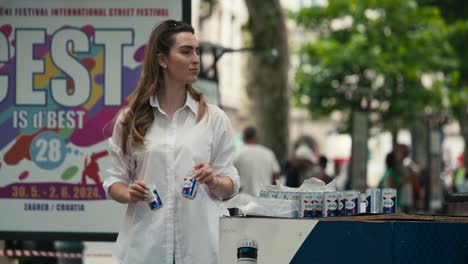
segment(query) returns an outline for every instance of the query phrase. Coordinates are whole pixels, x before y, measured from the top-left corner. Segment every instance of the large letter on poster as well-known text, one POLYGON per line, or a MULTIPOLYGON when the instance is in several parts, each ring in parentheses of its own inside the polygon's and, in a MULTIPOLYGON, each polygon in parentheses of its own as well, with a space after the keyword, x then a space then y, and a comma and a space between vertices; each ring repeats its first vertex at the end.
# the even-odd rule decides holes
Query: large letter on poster
POLYGON ((108 106, 119 105, 121 101, 122 91, 117 91, 112 87, 122 87, 122 78, 121 69, 115 66, 121 64, 123 58, 121 55, 124 45, 133 45, 133 32, 129 30, 120 32, 99 30, 95 32, 95 43, 104 45, 106 51, 104 55, 104 59, 106 63, 104 75, 105 75, 104 86, 104 105, 108 106))
POLYGON ((51 88, 52 96, 57 103, 63 106, 70 107, 76 107, 85 103, 91 95, 91 82, 89 73, 86 67, 74 58, 73 54, 79 53, 84 54, 89 53, 90 49, 89 41, 87 35, 82 31, 78 29, 70 29, 66 28, 56 31, 51 40, 51 58, 54 65, 66 75, 69 76, 73 83, 73 87, 79 87, 79 89, 69 89, 67 86, 67 78, 63 77, 52 78, 51 83, 51 88))
MULTIPOLYGON (((9 46, 7 37, 0 31, 0 65, 7 63, 10 56, 9 53, 9 46)), ((7 95, 8 80, 8 76, 0 74, 0 103, 4 100, 7 95)))
POLYGON ((190 20, 186 10, 189 0, 170 1, 148 0, 122 1, 95 1, 49 0, 37 1, 15 0, 0 3, 0 200, 0 238, 39 239, 43 233, 47 233, 49 239, 67 240, 71 238, 85 240, 91 236, 93 240, 105 240, 116 237, 126 207, 106 198, 102 185, 109 162, 107 139, 111 136, 114 119, 122 107, 126 105, 128 97, 135 88, 139 78, 147 40, 154 26, 165 19, 190 20))
POLYGON ((45 41, 45 34, 44 30, 34 30, 28 29, 20 30, 20 29, 16 31, 16 38, 17 42, 16 47, 16 79, 17 83, 16 90, 16 105, 45 105, 45 91, 34 90, 33 78, 35 74, 42 73, 44 72, 44 63, 43 59, 35 59, 34 56, 33 51, 36 46, 43 45, 45 41))

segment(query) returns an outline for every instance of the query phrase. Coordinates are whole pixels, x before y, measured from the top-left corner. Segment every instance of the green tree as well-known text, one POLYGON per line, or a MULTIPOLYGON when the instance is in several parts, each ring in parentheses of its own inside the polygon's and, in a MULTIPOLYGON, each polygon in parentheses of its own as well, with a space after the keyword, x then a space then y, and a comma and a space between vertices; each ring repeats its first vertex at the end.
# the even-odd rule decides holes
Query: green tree
MULTIPOLYGON (((414 121, 417 113, 437 111, 443 107, 446 94, 441 83, 436 81, 429 85, 423 85, 423 75, 434 81, 437 74, 447 72, 454 67, 456 63, 452 56, 452 49, 447 40, 448 31, 437 9, 429 7, 421 8, 412 0, 333 0, 325 6, 314 6, 301 9, 294 17, 299 24, 317 34, 317 39, 303 45, 300 52, 300 66, 296 74, 296 85, 293 91, 295 100, 297 104, 308 108, 313 117, 328 115, 334 111, 342 111, 348 118, 353 111, 363 111, 368 114, 371 126, 389 130, 395 135, 398 129, 406 127, 414 121)), ((351 165, 366 164, 363 160, 353 160, 351 165)))
MULTIPOLYGON (((449 25, 449 40, 455 51, 459 63, 457 68, 454 72, 451 81, 448 86, 450 90, 450 104, 453 115, 459 122, 464 142, 468 142, 468 47, 466 44, 468 41, 468 6, 463 1, 451 0, 419 0, 420 4, 427 6, 434 5, 440 8, 443 17, 449 25)), ((465 144, 465 157, 468 157, 467 149, 467 144, 465 144)), ((468 167, 468 158, 465 158, 465 167, 468 167)))

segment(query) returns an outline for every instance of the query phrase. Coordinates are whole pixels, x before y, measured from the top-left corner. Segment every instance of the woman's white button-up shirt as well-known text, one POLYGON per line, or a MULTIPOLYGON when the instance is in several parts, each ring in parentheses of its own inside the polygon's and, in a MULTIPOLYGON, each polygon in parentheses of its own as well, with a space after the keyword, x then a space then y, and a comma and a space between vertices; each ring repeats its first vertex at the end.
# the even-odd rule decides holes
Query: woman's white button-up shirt
POLYGON ((154 184, 161 198, 163 206, 156 210, 150 210, 148 203, 144 202, 129 204, 124 221, 116 242, 114 256, 123 264, 174 263, 180 264, 207 263, 218 263, 219 216, 228 215, 227 209, 222 207, 218 198, 213 196, 205 184, 201 184, 195 200, 184 198, 181 194, 184 182, 184 176, 197 162, 210 163, 215 175, 231 177, 234 188, 234 196, 239 191, 239 176, 233 164, 235 150, 230 122, 225 113, 215 105, 209 105, 207 113, 201 121, 196 123, 199 104, 188 93, 185 105, 174 113, 171 121, 160 107, 156 97, 150 99, 150 103, 154 110, 154 120, 145 137, 147 139, 144 150, 132 150, 130 157, 126 158, 121 152, 121 125, 117 119, 113 134, 109 142, 109 151, 111 159, 111 166, 107 171, 108 176, 104 181, 104 188, 107 194, 110 186, 118 181, 129 185, 133 179, 143 180, 148 184, 154 184))

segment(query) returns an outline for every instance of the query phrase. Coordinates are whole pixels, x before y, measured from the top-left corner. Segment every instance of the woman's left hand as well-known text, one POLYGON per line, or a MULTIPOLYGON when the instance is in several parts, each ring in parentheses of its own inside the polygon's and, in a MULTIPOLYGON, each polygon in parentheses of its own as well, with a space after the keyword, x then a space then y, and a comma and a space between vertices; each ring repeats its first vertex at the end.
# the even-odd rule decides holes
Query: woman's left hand
POLYGON ((196 175, 195 173, 195 178, 202 184, 206 184, 210 189, 214 188, 217 184, 218 178, 214 175, 213 170, 209 164, 202 163, 198 163, 192 168, 194 168, 196 175))

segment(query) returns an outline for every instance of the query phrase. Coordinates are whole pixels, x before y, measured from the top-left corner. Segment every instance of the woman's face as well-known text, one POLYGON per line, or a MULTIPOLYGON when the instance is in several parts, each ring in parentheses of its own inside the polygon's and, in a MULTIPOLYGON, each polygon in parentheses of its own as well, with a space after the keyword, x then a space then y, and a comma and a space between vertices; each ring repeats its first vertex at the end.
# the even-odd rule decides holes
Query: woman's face
POLYGON ((198 77, 199 69, 199 47, 198 42, 193 34, 188 32, 182 32, 174 35, 174 44, 171 48, 168 56, 164 56, 164 60, 166 65, 166 70, 170 78, 183 84, 192 84, 196 82, 198 77))

